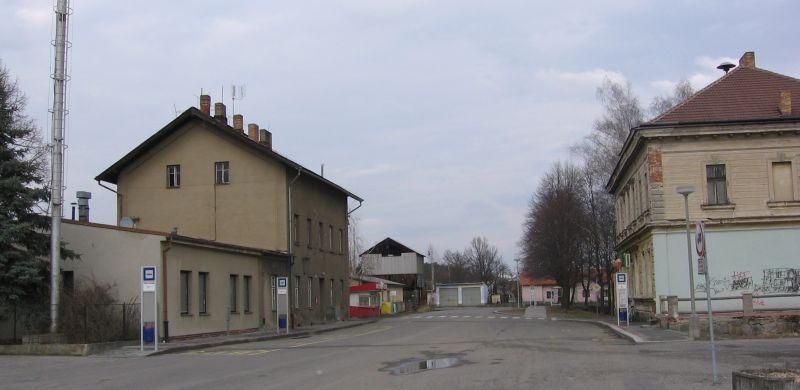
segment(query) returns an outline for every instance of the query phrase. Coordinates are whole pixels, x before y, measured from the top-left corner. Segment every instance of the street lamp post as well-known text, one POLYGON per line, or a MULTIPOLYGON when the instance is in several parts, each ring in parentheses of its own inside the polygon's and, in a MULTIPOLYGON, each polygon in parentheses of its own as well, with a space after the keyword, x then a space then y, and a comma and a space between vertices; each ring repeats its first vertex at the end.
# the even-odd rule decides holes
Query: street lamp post
POLYGON ((683 195, 684 199, 687 248, 689 272, 690 294, 691 312, 689 320, 689 337, 693 340, 699 337, 699 320, 696 312, 695 301, 695 288, 693 264, 692 261, 691 236, 688 205, 688 196, 694 192, 695 190, 693 186, 679 186, 676 190, 677 193, 683 195))
POLYGON ((521 302, 520 304, 521 298, 521 287, 520 274, 519 267, 520 259, 518 258, 514 260, 516 262, 517 284, 517 304, 518 308, 521 308, 521 302))

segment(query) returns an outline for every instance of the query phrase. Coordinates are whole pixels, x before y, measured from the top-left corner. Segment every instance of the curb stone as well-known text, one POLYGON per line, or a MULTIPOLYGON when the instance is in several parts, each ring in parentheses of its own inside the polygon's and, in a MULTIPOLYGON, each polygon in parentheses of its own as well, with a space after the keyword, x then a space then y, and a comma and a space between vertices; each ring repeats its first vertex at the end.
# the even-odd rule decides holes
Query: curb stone
POLYGON ((178 346, 151 352, 144 356, 156 356, 209 348, 238 344, 257 342, 303 336, 307 337, 313 335, 370 324, 378 322, 379 318, 367 321, 354 323, 338 327, 333 327, 326 329, 303 331, 296 332, 288 334, 272 335, 266 335, 249 338, 243 338, 231 340, 210 341, 206 343, 178 346))

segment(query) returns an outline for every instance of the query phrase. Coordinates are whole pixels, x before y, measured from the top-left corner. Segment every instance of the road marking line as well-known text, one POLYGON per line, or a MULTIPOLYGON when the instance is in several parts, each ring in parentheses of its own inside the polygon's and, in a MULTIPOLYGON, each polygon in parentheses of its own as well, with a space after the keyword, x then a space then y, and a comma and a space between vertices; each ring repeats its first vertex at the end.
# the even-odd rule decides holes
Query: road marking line
POLYGON ((488 316, 487 318, 491 319, 495 319, 497 317, 493 316, 488 316))
POLYGON ((458 316, 450 316, 450 318, 458 318, 458 316))
POLYGON ((264 354, 271 352, 281 350, 279 349, 269 349, 265 350, 257 350, 250 354, 249 356, 253 356, 257 355, 264 354))
POLYGON ((546 318, 539 317, 536 319, 541 320, 545 320, 546 318))
POLYGON ((440 318, 445 318, 448 316, 437 316, 440 318))
POLYGON ((463 318, 469 318, 472 316, 468 315, 464 315, 466 316, 463 316, 463 318))
POLYGON ((420 316, 415 316, 412 318, 416 319, 423 318, 420 316))
POLYGON ((503 319, 507 319, 509 317, 505 316, 503 316, 499 318, 503 319))
POLYGON ((428 318, 433 318, 436 316, 426 316, 423 318, 430 319, 428 318))

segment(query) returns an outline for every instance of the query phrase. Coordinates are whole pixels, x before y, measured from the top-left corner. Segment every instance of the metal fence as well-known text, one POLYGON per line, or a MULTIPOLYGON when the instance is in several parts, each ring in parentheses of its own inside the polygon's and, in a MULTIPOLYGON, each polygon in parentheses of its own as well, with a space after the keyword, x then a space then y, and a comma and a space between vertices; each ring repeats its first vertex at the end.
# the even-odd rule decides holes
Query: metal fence
MULTIPOLYGON (((116 303, 104 304, 62 304, 59 311, 59 332, 68 343, 92 343, 138 339, 140 334, 139 303, 116 303)), ((29 304, 27 305, 16 305, 0 306, 0 343, 11 344, 21 343, 24 336, 48 333, 50 321, 48 304, 29 304)))

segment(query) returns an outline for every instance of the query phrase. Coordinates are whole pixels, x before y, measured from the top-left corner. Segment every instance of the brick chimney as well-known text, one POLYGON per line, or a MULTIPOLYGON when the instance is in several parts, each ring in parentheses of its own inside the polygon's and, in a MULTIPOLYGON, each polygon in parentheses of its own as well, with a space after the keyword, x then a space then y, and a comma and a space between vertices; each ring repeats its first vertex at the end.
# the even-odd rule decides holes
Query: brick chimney
POLYGON ((210 95, 201 95, 200 98, 200 110, 205 114, 210 116, 210 111, 211 99, 210 95))
POLYGON ((260 135, 259 142, 270 149, 272 149, 272 134, 266 129, 260 129, 260 135))
POLYGON ((739 66, 745 67, 753 69, 757 67, 756 66, 755 55, 753 51, 748 51, 743 54, 739 61, 739 66))
POLYGON ((248 124, 248 136, 250 139, 254 141, 258 141, 259 132, 259 128, 258 124, 253 123, 249 123, 251 124, 248 124))
POLYGON ((239 114, 234 114, 233 117, 233 128, 234 130, 242 132, 243 130, 243 115, 239 114))
POLYGON ((788 116, 792 115, 792 111, 791 92, 787 91, 781 91, 780 94, 779 107, 779 112, 781 116, 788 116))
POLYGON ((226 108, 224 104, 220 102, 214 104, 214 118, 226 124, 227 126, 227 123, 226 108))

